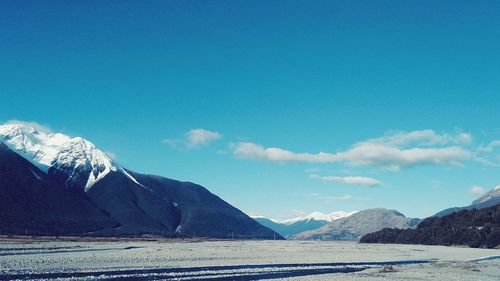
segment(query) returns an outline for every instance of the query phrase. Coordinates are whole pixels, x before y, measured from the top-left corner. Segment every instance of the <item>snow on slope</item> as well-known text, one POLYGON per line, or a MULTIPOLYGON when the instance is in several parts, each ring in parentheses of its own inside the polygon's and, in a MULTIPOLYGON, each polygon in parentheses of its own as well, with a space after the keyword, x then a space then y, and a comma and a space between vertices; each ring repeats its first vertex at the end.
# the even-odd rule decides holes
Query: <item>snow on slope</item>
POLYGON ((312 220, 321 221, 331 222, 338 219, 350 216, 357 212, 334 211, 336 212, 328 213, 330 214, 326 214, 319 212, 313 212, 310 214, 306 216, 302 217, 297 217, 284 220, 280 221, 278 221, 278 223, 285 224, 289 225, 300 221, 308 221, 312 220))
POLYGON ((493 200, 497 198, 500 198, 500 185, 498 186, 497 186, 490 191, 486 193, 477 199, 473 201, 471 205, 477 205, 486 202, 490 200, 493 200))
POLYGON ((43 130, 38 129, 28 123, 20 122, 10 122, 0 126, 0 140, 4 143, 11 149, 15 151, 47 174, 51 168, 61 173, 67 174, 66 187, 70 182, 75 182, 83 177, 84 181, 84 189, 87 190, 111 171, 123 170, 113 162, 111 158, 89 141, 79 137, 72 138, 64 134, 48 132, 43 130))

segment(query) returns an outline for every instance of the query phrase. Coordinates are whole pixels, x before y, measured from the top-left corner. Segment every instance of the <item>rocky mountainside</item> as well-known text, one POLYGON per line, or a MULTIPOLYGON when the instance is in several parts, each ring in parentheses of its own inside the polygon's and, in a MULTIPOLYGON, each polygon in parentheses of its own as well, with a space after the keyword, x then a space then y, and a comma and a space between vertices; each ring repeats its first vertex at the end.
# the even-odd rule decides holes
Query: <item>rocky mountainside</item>
POLYGON ((286 238, 290 237, 301 232, 312 230, 319 228, 323 226, 328 223, 341 218, 349 216, 356 212, 350 212, 338 211, 327 214, 325 214, 318 212, 314 212, 308 215, 301 217, 297 217, 280 221, 278 221, 263 217, 253 217, 256 221, 265 226, 277 232, 286 238))
POLYGON ((0 234, 22 234, 39 235, 43 234, 60 235, 83 235, 94 232, 119 227, 119 223, 111 218, 107 213, 97 207, 87 198, 73 192, 68 191, 65 187, 56 183, 41 170, 22 157, 12 151, 0 142, 0 234))
POLYGON ((248 238, 283 239, 280 235, 256 222, 245 214, 199 185, 187 182, 181 182, 157 176, 140 174, 126 169, 113 161, 109 156, 87 140, 41 131, 25 123, 0 125, 0 222, 0 233, 8 234, 65 235, 93 235, 116 236, 154 235, 165 236, 198 236, 222 238, 248 238))
POLYGON ((421 220, 417 219, 408 218, 395 210, 378 208, 374 209, 370 209, 358 212, 350 216, 333 221, 317 229, 296 234, 290 238, 292 239, 301 240, 358 240, 365 234, 389 227, 406 228, 416 227, 414 226, 421 220))
POLYGON ((365 243, 389 243, 412 244, 443 245, 449 246, 454 245, 464 245, 472 247, 477 247, 494 248, 500 246, 500 203, 499 205, 481 209, 463 210, 440 217, 431 217, 424 220, 418 225, 416 229, 393 229, 388 228, 372 233, 367 234, 361 238, 360 242, 365 243))
POLYGON ((489 207, 494 206, 500 203, 500 186, 497 186, 477 199, 472 202, 469 206, 449 208, 439 212, 433 216, 439 217, 463 210, 480 209, 489 207))

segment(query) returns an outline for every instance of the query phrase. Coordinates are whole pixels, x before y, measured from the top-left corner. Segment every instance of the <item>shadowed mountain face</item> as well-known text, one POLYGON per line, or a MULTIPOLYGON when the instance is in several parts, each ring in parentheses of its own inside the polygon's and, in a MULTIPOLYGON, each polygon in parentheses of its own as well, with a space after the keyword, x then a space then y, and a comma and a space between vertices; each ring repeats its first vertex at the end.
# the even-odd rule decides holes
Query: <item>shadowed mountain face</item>
POLYGON ((120 166, 89 142, 80 138, 72 138, 59 134, 44 134, 26 126, 2 125, 0 131, 0 234, 25 234, 48 235, 67 235, 122 236, 148 235, 229 238, 283 239, 279 234, 259 224, 242 212, 199 185, 177 181, 157 176, 137 174, 120 166))
POLYGON ((481 247, 492 248, 500 246, 500 204, 495 206, 481 209, 464 210, 440 217, 431 217, 424 220, 418 225, 416 229, 393 229, 387 228, 376 232, 370 233, 362 237, 360 242, 365 243, 388 243, 411 244, 444 245, 448 246, 453 245, 464 245, 472 247, 481 247))
POLYGON ((96 206, 85 197, 67 190, 62 186, 49 179, 47 175, 29 162, 12 151, 0 142, 0 233, 4 234, 57 235, 81 235, 119 226, 119 224, 96 206))
POLYGON ((328 223, 327 221, 319 220, 315 220, 299 221, 289 224, 275 222, 267 218, 253 218, 262 225, 267 227, 275 231, 280 234, 286 238, 290 237, 298 233, 305 232, 303 231, 313 230, 321 227, 328 223))
POLYGON ((301 216, 279 221, 273 220, 268 218, 262 217, 257 216, 252 218, 261 224, 277 232, 286 238, 292 237, 294 235, 306 231, 317 229, 333 221, 338 219, 347 217, 357 212, 336 211, 331 213, 325 214, 317 211, 309 214, 305 216, 301 216))
POLYGON ((394 210, 378 208, 379 209, 370 209, 358 212, 348 217, 342 218, 331 222, 318 229, 304 232, 292 236, 292 239, 301 240, 358 240, 365 234, 389 227, 406 228, 415 227, 420 220, 405 217, 404 215, 394 210))
POLYGON ((186 236, 203 236, 225 238, 246 238, 251 239, 255 238, 266 239, 284 239, 281 236, 270 229, 259 224, 244 213, 227 203, 201 186, 190 182, 182 182, 152 175, 144 175, 130 172, 130 174, 159 197, 165 200, 169 200, 178 211, 175 220, 176 224, 175 233, 186 236))

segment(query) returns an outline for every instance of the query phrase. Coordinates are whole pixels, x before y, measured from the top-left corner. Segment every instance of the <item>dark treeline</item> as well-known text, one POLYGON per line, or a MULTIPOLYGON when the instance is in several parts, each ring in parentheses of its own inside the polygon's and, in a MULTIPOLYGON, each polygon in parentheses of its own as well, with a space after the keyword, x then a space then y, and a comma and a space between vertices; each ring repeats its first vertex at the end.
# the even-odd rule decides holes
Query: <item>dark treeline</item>
POLYGON ((388 243, 411 244, 444 245, 448 246, 455 245, 464 245, 472 247, 494 248, 500 245, 500 204, 492 207, 481 209, 464 210, 441 217, 431 217, 420 222, 416 229, 394 229, 386 228, 379 231, 367 234, 361 238, 360 243, 388 243))

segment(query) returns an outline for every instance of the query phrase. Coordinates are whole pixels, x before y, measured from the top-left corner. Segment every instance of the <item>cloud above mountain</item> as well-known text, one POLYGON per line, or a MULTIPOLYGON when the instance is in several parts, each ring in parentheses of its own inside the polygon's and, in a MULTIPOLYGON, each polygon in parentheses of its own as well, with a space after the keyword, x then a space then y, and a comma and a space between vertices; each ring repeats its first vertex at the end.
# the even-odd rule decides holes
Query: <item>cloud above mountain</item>
POLYGON ((53 132, 52 129, 47 126, 43 125, 42 125, 39 123, 31 121, 24 121, 12 119, 4 123, 10 125, 14 124, 21 125, 22 125, 33 128, 38 131, 43 133, 48 134, 53 132))
POLYGON ((342 184, 358 185, 370 187, 377 186, 381 185, 383 183, 380 181, 369 177, 357 176, 347 176, 343 177, 337 176, 322 176, 314 174, 310 174, 310 178, 314 179, 318 179, 327 182, 344 183, 342 184))
POLYGON ((190 149, 200 148, 201 147, 206 146, 215 141, 222 139, 224 137, 218 132, 199 128, 196 129, 192 129, 185 133, 182 138, 174 139, 166 139, 162 142, 173 147, 177 147, 181 146, 190 149))
POLYGON ((246 159, 276 162, 336 163, 342 162, 354 165, 370 166, 390 170, 426 165, 459 166, 466 160, 470 159, 473 154, 463 147, 472 141, 472 135, 465 133, 458 133, 454 135, 446 134, 438 134, 431 130, 423 130, 419 131, 390 133, 378 138, 371 139, 353 144, 349 149, 335 153, 323 152, 314 153, 302 152, 294 152, 286 149, 275 147, 266 147, 250 142, 241 142, 233 145, 233 154, 240 159, 246 159))
POLYGON ((220 133, 203 129, 199 128, 201 129, 193 129, 187 132, 186 134, 187 142, 188 140, 187 145, 193 147, 197 147, 207 145, 212 142, 218 140, 219 140, 223 137, 220 133))
POLYGON ((473 186, 469 189, 469 193, 473 195, 478 196, 482 195, 487 192, 486 191, 483 187, 479 186, 473 186))

